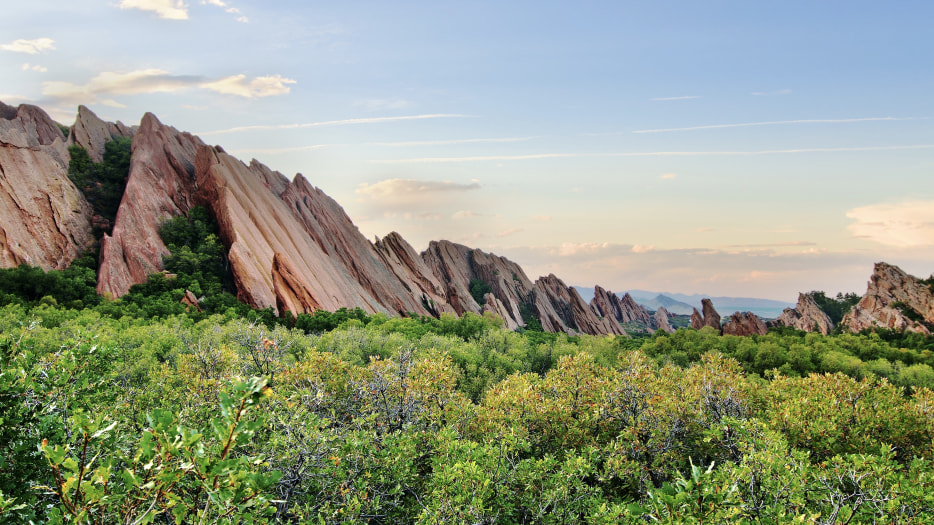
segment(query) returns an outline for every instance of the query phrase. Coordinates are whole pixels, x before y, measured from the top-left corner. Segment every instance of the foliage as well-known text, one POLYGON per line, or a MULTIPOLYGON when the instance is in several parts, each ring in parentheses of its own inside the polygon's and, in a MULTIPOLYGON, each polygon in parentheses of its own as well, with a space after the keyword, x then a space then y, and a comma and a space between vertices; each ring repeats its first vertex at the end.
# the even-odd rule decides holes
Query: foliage
POLYGON ((476 302, 476 303, 481 305, 485 304, 485 295, 492 292, 492 289, 489 284, 479 279, 471 279, 469 285, 469 290, 471 295, 476 302))
POLYGON ((103 218, 109 226, 95 231, 95 237, 99 238, 102 233, 111 233, 113 222, 123 196, 129 174, 132 138, 118 137, 106 143, 101 163, 94 163, 87 151, 79 145, 73 145, 69 147, 70 160, 68 174, 70 179, 84 194, 93 209, 94 214, 103 218))
POLYGON ((834 297, 827 297, 824 291, 813 291, 809 293, 815 302, 822 311, 827 314, 835 325, 839 325, 845 314, 849 312, 852 307, 858 303, 861 298, 857 293, 839 293, 834 297))

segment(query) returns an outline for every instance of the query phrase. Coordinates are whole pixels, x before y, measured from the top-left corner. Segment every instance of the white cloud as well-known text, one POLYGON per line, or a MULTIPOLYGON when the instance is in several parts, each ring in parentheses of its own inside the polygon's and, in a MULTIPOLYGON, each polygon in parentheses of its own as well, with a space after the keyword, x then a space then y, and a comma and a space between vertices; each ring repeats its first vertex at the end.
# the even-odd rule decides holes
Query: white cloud
POLYGON ((561 158, 577 157, 582 155, 570 153, 553 153, 551 154, 509 155, 493 156, 457 157, 433 157, 402 159, 376 160, 370 162, 385 164, 408 163, 443 163, 466 162, 513 160, 533 160, 538 159, 561 158))
POLYGON ((828 119, 806 119, 779 121, 771 121, 725 124, 709 125, 675 128, 667 128, 634 130, 633 133, 641 134, 650 133, 659 133, 731 128, 799 124, 831 124, 864 122, 887 121, 923 120, 927 118, 909 117, 872 117, 868 118, 828 119))
POLYGON ((659 178, 663 180, 668 180, 675 179, 678 175, 674 173, 664 173, 666 174, 662 174, 659 178))
POLYGON ((88 104, 95 103, 100 95, 128 95, 145 93, 172 92, 186 89, 194 86, 201 81, 200 77, 170 75, 167 71, 156 69, 146 69, 126 73, 108 72, 103 72, 94 77, 86 84, 80 85, 62 81, 50 81, 42 83, 42 94, 71 104, 88 104))
POLYGON ((256 98, 287 94, 291 91, 287 84, 295 84, 297 81, 277 75, 258 77, 248 80, 245 75, 241 74, 228 77, 215 81, 203 83, 198 86, 223 94, 233 95, 248 98, 256 98))
POLYGON ((451 215, 451 219, 459 220, 484 216, 484 215, 473 211, 465 210, 459 210, 451 215))
POLYGON ((495 235, 498 237, 505 237, 510 236, 516 233, 523 231, 521 228, 511 228, 500 232, 495 235))
POLYGON ((856 221, 847 228, 855 237, 867 239, 884 245, 903 248, 934 247, 934 201, 917 201, 894 203, 884 203, 855 208, 846 212, 846 216, 856 221))
POLYGON ((126 108, 127 106, 116 101, 111 99, 100 100, 100 104, 105 106, 117 108, 126 108))
POLYGON ((49 70, 45 67, 37 64, 33 65, 25 62, 22 66, 22 71, 30 71, 39 72, 43 73, 49 70))
POLYGON ((50 38, 38 38, 32 40, 18 39, 8 44, 4 44, 0 45, 0 49, 7 51, 30 54, 38 54, 41 52, 55 50, 55 41, 50 38))
POLYGON ((456 183, 449 181, 420 181, 412 179, 388 179, 372 184, 362 184, 357 188, 356 193, 377 199, 407 197, 415 195, 422 195, 430 193, 459 192, 480 189, 480 183, 472 182, 468 184, 456 183))
POLYGON ((661 97, 652 98, 649 100, 654 101, 669 101, 688 100, 699 99, 703 97, 695 95, 690 95, 688 96, 661 97))
MULTIPOLYGON (((152 93, 170 93, 195 88, 200 88, 249 98, 269 96, 286 93, 290 89, 283 84, 295 82, 277 75, 269 77, 256 77, 248 82, 243 74, 214 81, 206 81, 202 76, 174 75, 161 69, 147 69, 127 72, 101 72, 84 85, 61 81, 50 81, 42 83, 42 94, 68 104, 92 104, 98 102, 100 96, 129 95, 152 93)), ((119 102, 109 99, 111 105, 119 102)))
POLYGON ((530 140, 534 137, 505 137, 501 138, 487 138, 459 139, 424 141, 388 142, 381 142, 373 143, 374 145, 396 147, 422 146, 445 145, 480 143, 506 143, 526 141, 530 140))
MULTIPOLYGON (((242 14, 241 10, 237 7, 233 7, 221 0, 202 0, 201 3, 203 5, 211 5, 222 8, 226 13, 238 15, 242 14)), ((246 23, 250 20, 245 16, 239 16, 236 20, 242 23, 246 23)))
POLYGON ((188 20, 188 5, 182 0, 120 0, 119 9, 136 9, 154 12, 161 18, 175 20, 188 20))

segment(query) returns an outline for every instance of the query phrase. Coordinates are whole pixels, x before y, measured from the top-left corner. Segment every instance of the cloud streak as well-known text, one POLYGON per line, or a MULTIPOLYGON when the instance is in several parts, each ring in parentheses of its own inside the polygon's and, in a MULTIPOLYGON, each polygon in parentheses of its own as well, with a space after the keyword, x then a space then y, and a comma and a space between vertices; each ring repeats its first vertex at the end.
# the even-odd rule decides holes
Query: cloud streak
POLYGON ((807 119, 776 121, 771 121, 740 123, 709 125, 674 128, 666 128, 635 130, 632 132, 638 134, 661 133, 691 131, 715 129, 721 129, 764 126, 785 125, 810 124, 831 124, 865 122, 919 120, 922 118, 912 117, 871 117, 867 118, 831 119, 807 119))
POLYGON ((121 9, 135 9, 153 12, 160 18, 172 20, 188 20, 188 5, 182 0, 121 0, 118 6, 121 9))
POLYGON ((42 83, 42 94, 60 101, 72 104, 86 104, 98 102, 100 96, 129 95, 152 93, 170 93, 195 88, 210 90, 222 94, 250 98, 256 98, 286 94, 290 91, 288 85, 296 82, 278 75, 259 77, 249 79, 244 75, 236 75, 215 80, 209 80, 200 76, 186 75, 174 75, 167 71, 158 69, 146 69, 127 72, 101 72, 85 84, 77 84, 61 81, 50 81, 42 83))
POLYGON ((505 137, 503 138, 486 138, 460 139, 425 141, 389 142, 377 142, 372 144, 380 146, 399 147, 424 146, 447 145, 461 144, 484 143, 507 143, 529 141, 535 137, 505 137))
POLYGON ((213 135, 237 133, 241 132, 283 130, 331 126, 368 124, 442 118, 461 118, 467 116, 459 114, 423 114, 405 116, 362 118, 292 124, 260 125, 244 126, 204 132, 199 132, 198 135, 213 135))
POLYGON ((55 41, 50 38, 38 38, 31 40, 19 39, 7 44, 0 45, 0 49, 13 52, 29 54, 38 54, 45 51, 50 51, 55 49, 55 41))

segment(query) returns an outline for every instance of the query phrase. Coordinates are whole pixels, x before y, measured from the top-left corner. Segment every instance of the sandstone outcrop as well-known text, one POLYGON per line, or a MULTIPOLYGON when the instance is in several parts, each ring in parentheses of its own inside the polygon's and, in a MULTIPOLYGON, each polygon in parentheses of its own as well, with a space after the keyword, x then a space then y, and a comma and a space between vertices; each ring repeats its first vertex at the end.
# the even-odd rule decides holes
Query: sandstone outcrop
MULTIPOLYGON (((272 307, 284 315, 283 308, 295 314, 310 313, 317 309, 333 311, 343 307, 359 307, 368 312, 390 313, 350 275, 337 259, 329 256, 306 230, 306 226, 287 203, 268 189, 264 178, 252 168, 220 150, 202 145, 198 150, 195 165, 198 189, 196 202, 211 209, 218 223, 222 240, 229 248, 228 255, 240 300, 260 308, 272 307)), ((292 192, 300 197, 301 189, 292 192)))
POLYGON ((819 332, 824 335, 828 334, 833 330, 834 326, 833 322, 827 314, 823 312, 814 300, 811 294, 800 293, 795 308, 786 308, 780 316, 768 324, 772 326, 785 326, 809 332, 819 332))
POLYGON ((70 128, 67 146, 75 144, 79 145, 85 149, 93 161, 98 163, 102 162, 106 143, 118 137, 132 137, 136 130, 126 126, 120 122, 112 123, 103 121, 93 112, 85 106, 81 105, 78 109, 78 113, 74 125, 70 128))
POLYGON ((919 332, 927 335, 931 334, 930 325, 934 324, 934 292, 929 285, 917 278, 908 274, 896 266, 881 262, 875 264, 873 273, 868 284, 867 291, 860 301, 843 317, 842 324, 848 327, 850 331, 860 331, 864 329, 883 328, 919 332))
POLYGON ((428 267, 423 259, 406 240, 396 232, 392 232, 381 239, 376 240, 375 246, 384 264, 408 290, 420 300, 423 307, 427 310, 429 315, 438 317, 443 313, 457 313, 447 300, 445 288, 440 280, 428 267))
POLYGON ((600 317, 611 319, 622 325, 633 323, 647 329, 652 327, 652 319, 645 308, 634 301, 628 292, 621 299, 615 294, 606 290, 599 286, 595 286, 594 297, 590 304, 591 309, 600 317))
POLYGON ((16 108, 0 103, 0 207, 0 267, 12 267, 25 263, 45 269, 64 269, 76 257, 87 249, 93 240, 91 233, 91 208, 83 195, 67 177, 67 168, 69 159, 64 136, 53 120, 40 108, 24 104, 16 108))
POLYGON ((673 333, 675 331, 669 321, 670 313, 661 305, 655 312, 653 316, 653 326, 657 332, 659 330, 669 333, 673 333))
POLYGON ((695 308, 691 316, 691 327, 698 330, 706 326, 712 327, 719 332, 721 329, 721 318, 709 298, 704 298, 702 301, 702 312, 700 312, 695 308))
POLYGON ((736 312, 729 317, 722 327, 722 335, 746 336, 757 335, 765 335, 767 332, 767 325, 757 316, 751 312, 747 311, 742 313, 736 312))
POLYGON ((162 258, 169 253, 159 235, 159 229, 164 221, 171 217, 186 214, 192 205, 196 185, 193 161, 198 150, 204 144, 197 137, 164 125, 152 113, 146 113, 133 140, 130 172, 125 192, 119 208, 111 235, 103 235, 98 280, 98 293, 113 297, 119 297, 127 293, 131 285, 145 282, 148 275, 162 270, 162 258))

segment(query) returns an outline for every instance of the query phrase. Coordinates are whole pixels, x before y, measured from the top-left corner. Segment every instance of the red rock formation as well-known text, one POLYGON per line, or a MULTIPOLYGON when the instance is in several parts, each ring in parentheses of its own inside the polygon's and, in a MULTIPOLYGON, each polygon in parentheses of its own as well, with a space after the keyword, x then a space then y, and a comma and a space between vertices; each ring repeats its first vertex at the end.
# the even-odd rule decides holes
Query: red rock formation
POLYGON ((876 264, 865 294, 857 305, 843 318, 842 323, 853 332, 876 327, 917 332, 930 335, 931 331, 925 324, 934 324, 934 291, 926 284, 895 266, 881 262, 876 264), (908 317, 905 311, 912 312, 924 321, 919 321, 908 317))
POLYGON ((764 322, 751 312, 734 312, 722 327, 722 335, 748 336, 753 335, 763 335, 767 333, 767 328, 764 322))
POLYGON ((536 297, 535 308, 544 329, 548 331, 573 333, 625 335, 625 333, 619 323, 614 320, 605 317, 601 319, 583 300, 575 288, 569 287, 552 273, 537 280, 535 284, 536 297))
POLYGON ((800 293, 795 308, 786 308, 781 315, 769 324, 771 326, 786 326, 809 332, 819 332, 825 336, 833 330, 834 324, 828 315, 820 309, 810 294, 800 293))
MULTIPOLYGON (((362 235, 339 204, 319 189, 313 186, 299 173, 280 195, 312 239, 331 260, 342 265, 351 278, 362 285, 366 292, 388 311, 401 316, 411 312, 426 316, 429 312, 423 305, 419 294, 413 293, 412 288, 389 269, 375 246, 362 235)), ((251 171, 258 172, 251 164, 251 171)))
POLYGON ((146 113, 133 142, 129 180, 116 217, 112 234, 104 236, 101 247, 101 261, 98 278, 98 293, 115 297, 123 296, 132 285, 145 282, 149 274, 162 270, 162 258, 169 253, 159 235, 160 225, 170 217, 186 214, 192 205, 192 196, 196 186, 193 164, 198 148, 204 144, 198 138, 161 123, 154 115, 146 113))
POLYGON ((90 221, 91 209, 84 197, 67 177, 68 155, 61 130, 43 110, 34 106, 22 105, 15 109, 4 104, 0 108, 0 267, 11 267, 26 263, 46 269, 61 269, 67 267, 73 259, 87 249, 92 242, 90 221))
POLYGON ((222 240, 229 249, 228 255, 240 299, 259 308, 271 307, 278 309, 281 302, 294 314, 312 312, 318 308, 332 311, 345 307, 359 307, 370 313, 388 311, 349 274, 338 259, 330 257, 309 234, 291 207, 267 188, 265 178, 239 160, 214 148, 203 146, 199 149, 196 161, 197 187, 197 203, 210 207, 217 220, 222 240), (278 259, 281 281, 277 290, 273 269, 274 258, 278 259))
POLYGON ((702 313, 695 308, 691 317, 691 326, 695 329, 700 329, 706 326, 714 327, 719 332, 721 329, 721 317, 715 309, 710 298, 704 298, 702 301, 702 313))
POLYGON ((412 246, 396 232, 392 232, 380 240, 377 240, 375 246, 384 264, 409 291, 418 298, 429 314, 438 317, 443 313, 456 313, 453 307, 449 305, 446 296, 445 288, 439 279, 435 276, 412 246))
POLYGON ((668 333, 672 333, 675 331, 669 321, 670 313, 661 305, 655 312, 653 316, 653 327, 658 331, 663 331, 668 333))
POLYGON ((134 128, 127 127, 119 121, 115 124, 103 121, 87 107, 80 105, 78 109, 78 113, 75 123, 70 129, 67 145, 78 144, 86 150, 93 161, 98 163, 102 162, 106 143, 118 137, 132 137, 135 132, 134 128))

